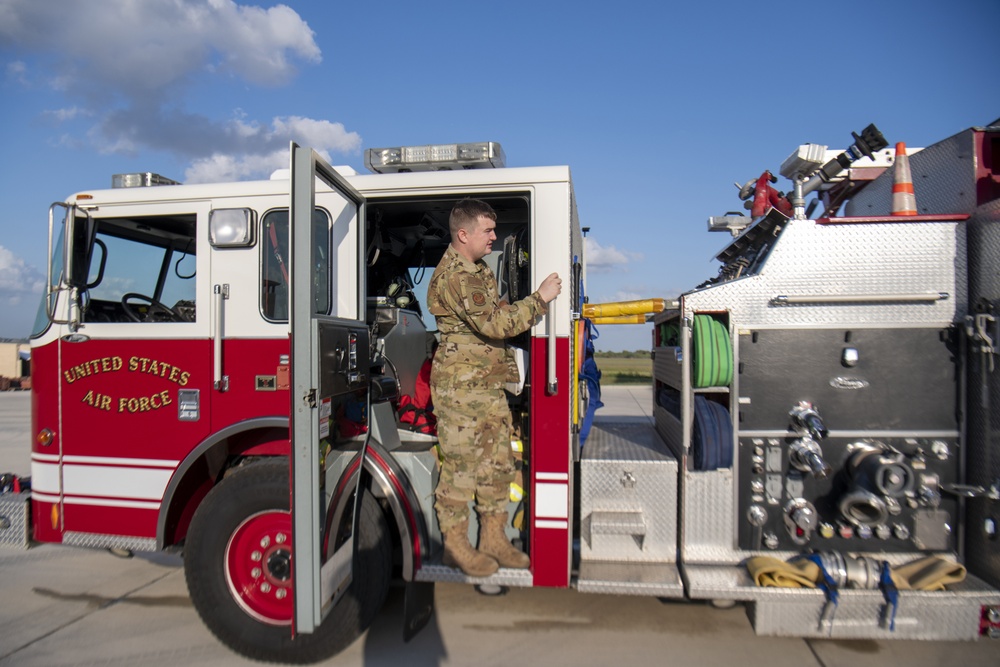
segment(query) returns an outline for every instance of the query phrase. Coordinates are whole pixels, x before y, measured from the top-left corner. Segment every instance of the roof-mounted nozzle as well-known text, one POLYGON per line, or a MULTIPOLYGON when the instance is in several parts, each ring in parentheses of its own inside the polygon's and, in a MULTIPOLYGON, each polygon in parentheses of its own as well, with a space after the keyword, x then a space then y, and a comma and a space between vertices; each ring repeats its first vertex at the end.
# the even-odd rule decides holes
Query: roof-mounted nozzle
POLYGON ((882 134, 874 124, 870 124, 859 134, 852 132, 854 143, 833 159, 821 165, 817 159, 826 150, 811 154, 793 156, 782 165, 782 174, 792 179, 795 185, 791 200, 794 219, 805 219, 804 197, 825 183, 829 183, 856 160, 866 157, 870 159, 874 159, 874 153, 885 148, 888 144, 882 134))

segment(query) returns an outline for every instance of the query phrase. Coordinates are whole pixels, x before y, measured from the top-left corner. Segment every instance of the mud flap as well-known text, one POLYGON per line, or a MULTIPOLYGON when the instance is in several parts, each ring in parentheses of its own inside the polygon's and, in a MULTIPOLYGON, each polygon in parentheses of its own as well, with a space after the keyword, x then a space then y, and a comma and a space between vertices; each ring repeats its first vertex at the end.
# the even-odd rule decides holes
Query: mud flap
POLYGON ((434 613, 434 582, 418 582, 412 581, 405 583, 404 596, 404 629, 403 636, 404 642, 408 642, 414 637, 428 624, 434 613))

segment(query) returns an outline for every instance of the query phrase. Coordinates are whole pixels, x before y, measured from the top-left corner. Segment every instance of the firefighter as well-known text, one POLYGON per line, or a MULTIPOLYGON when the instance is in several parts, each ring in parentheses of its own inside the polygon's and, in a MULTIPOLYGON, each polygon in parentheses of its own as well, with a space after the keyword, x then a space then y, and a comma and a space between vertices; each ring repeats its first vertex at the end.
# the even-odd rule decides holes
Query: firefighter
POLYGON ((529 556, 513 547, 505 534, 509 488, 515 472, 510 446, 510 413, 503 387, 508 374, 504 340, 528 330, 561 291, 561 280, 555 272, 544 279, 536 292, 512 304, 499 301, 495 276, 481 259, 490 253, 495 238, 496 213, 487 202, 466 198, 455 204, 449 219, 451 242, 430 281, 427 297, 429 310, 436 318, 441 344, 434 358, 431 376, 431 395, 437 418, 442 464, 435 495, 435 507, 444 541, 443 563, 476 577, 492 575, 499 567, 529 568, 529 556), (480 526, 479 549, 473 548, 468 538, 469 500, 474 500, 480 526))

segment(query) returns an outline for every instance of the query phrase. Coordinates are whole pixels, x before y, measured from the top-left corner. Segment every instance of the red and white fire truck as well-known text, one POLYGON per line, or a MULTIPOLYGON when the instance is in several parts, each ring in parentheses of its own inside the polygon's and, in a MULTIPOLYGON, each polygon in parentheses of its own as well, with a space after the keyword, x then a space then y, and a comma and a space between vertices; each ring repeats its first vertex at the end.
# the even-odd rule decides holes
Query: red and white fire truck
POLYGON ((32 463, 30 511, 35 541, 127 550, 183 549, 190 597, 205 623, 227 646, 254 659, 315 661, 342 649, 372 622, 394 577, 406 585, 406 635, 418 631, 431 615, 433 581, 461 581, 484 586, 571 587, 584 591, 743 602, 760 634, 879 638, 976 638, 983 628, 996 630, 1000 561, 997 557, 998 448, 989 423, 1000 393, 993 367, 1000 245, 1000 127, 971 129, 912 156, 919 216, 890 218, 893 167, 868 133, 840 155, 805 146, 785 164, 796 190, 790 201, 761 181, 747 192, 774 199, 759 216, 713 218, 709 228, 729 231, 719 274, 654 316, 654 423, 636 420, 588 425, 588 392, 580 372, 586 358, 584 245, 568 167, 508 168, 495 142, 368 150, 369 176, 330 167, 312 150, 292 145, 290 174, 263 182, 181 186, 150 173, 115 177, 115 188, 77 193, 51 207, 48 286, 32 337, 32 463), (524 372, 508 395, 523 465, 524 498, 511 504, 510 534, 531 556, 532 568, 474 580, 440 563, 441 542, 432 506, 438 464, 433 433, 399 421, 399 406, 412 396, 434 340, 422 317, 419 293, 449 242, 447 215, 458 199, 472 196, 494 206, 503 247, 491 256, 505 299, 521 299, 544 276, 557 271, 568 287, 531 331, 510 341, 524 372), (969 570, 943 591, 902 591, 890 598, 881 573, 928 553, 969 570), (759 587, 745 565, 763 554, 783 561, 814 553, 831 580, 802 589, 759 587), (814 190, 827 211, 810 221, 802 202, 814 190), (847 217, 833 217, 848 197, 847 217))

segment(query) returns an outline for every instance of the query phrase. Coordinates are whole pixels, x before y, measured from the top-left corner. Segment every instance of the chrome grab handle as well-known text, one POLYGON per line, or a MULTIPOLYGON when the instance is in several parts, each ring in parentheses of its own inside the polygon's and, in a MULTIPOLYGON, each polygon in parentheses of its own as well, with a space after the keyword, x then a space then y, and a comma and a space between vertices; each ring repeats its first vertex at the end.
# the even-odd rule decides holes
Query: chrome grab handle
POLYGON ((555 321, 555 298, 548 303, 547 322, 547 391, 549 395, 556 395, 558 392, 556 370, 556 344, 555 321))
POLYGON ((224 302, 229 295, 229 284, 213 285, 213 294, 215 317, 213 336, 214 362, 213 385, 215 389, 223 392, 228 390, 229 378, 223 375, 223 357, 222 344, 223 340, 224 302))

